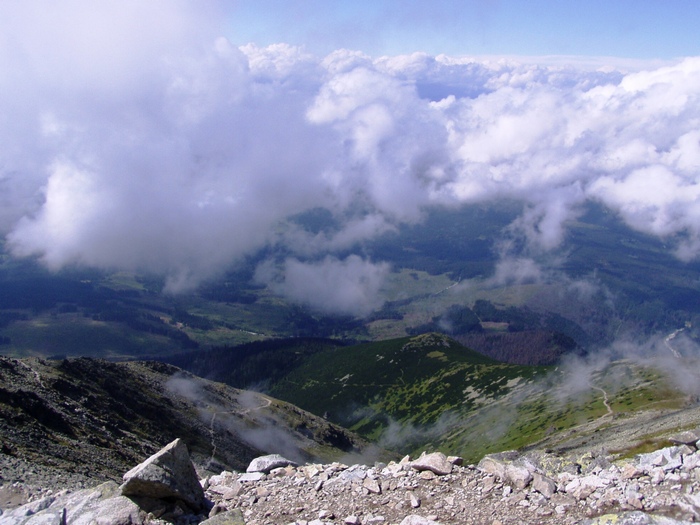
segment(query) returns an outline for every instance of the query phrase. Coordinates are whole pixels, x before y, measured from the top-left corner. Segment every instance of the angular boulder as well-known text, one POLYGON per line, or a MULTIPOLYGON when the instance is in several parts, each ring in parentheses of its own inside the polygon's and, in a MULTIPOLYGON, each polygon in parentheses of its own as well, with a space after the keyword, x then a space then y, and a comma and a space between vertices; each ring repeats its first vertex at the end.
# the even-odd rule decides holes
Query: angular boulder
POLYGON ((273 469, 288 466, 298 466, 298 464, 290 460, 289 460, 278 454, 269 454, 271 455, 262 456, 254 459, 249 465, 246 470, 247 473, 252 473, 261 472, 266 474, 270 473, 273 469))
POLYGON ((123 476, 124 483, 120 487, 122 495, 130 497, 141 497, 157 499, 180 500, 193 510, 198 511, 205 508, 205 499, 203 490, 191 460, 186 446, 182 440, 177 439, 139 465, 132 469, 123 476))

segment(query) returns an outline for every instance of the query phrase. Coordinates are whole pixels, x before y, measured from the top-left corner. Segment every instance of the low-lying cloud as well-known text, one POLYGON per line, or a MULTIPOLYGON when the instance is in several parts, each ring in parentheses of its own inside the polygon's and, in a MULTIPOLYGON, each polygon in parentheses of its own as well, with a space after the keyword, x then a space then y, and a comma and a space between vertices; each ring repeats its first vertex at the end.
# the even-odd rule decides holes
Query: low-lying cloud
POLYGON ((666 239, 679 258, 693 261, 700 253, 700 130, 700 57, 632 69, 573 61, 568 65, 512 59, 477 59, 419 54, 375 58, 344 49, 319 58, 287 45, 233 47, 224 37, 215 2, 206 8, 182 2, 126 2, 117 10, 108 3, 44 5, 38 11, 36 3, 5 4, 0 9, 0 151, 0 229, 13 255, 38 257, 52 269, 74 264, 162 273, 170 291, 189 290, 271 243, 285 243, 293 255, 279 266, 268 262, 267 280, 281 293, 317 308, 360 315, 382 303, 375 297, 388 268, 381 263, 343 252, 402 223, 420 221, 427 206, 453 206, 513 199, 525 202, 524 212, 503 236, 519 235, 527 243, 524 253, 509 254, 500 267, 523 279, 537 277, 529 257, 557 248, 566 234, 566 226, 588 201, 599 203, 618 214, 631 228, 666 239), (315 235, 289 226, 288 218, 313 208, 326 208, 340 224, 335 235, 315 235))
POLYGON ((268 285, 275 291, 297 302, 305 304, 316 310, 343 315, 365 316, 380 306, 379 291, 385 277, 389 272, 389 265, 385 263, 374 264, 355 255, 351 255, 345 261, 329 256, 319 262, 303 262, 291 257, 278 267, 268 263, 258 267, 256 276, 258 280, 268 285))

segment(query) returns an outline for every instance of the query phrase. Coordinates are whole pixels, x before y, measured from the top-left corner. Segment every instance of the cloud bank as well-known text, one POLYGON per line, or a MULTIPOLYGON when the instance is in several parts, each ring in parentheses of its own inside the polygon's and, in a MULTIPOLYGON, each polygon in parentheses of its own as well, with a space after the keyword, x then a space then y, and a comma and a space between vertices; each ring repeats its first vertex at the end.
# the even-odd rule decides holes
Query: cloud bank
MULTIPOLYGON (((516 273, 535 277, 538 271, 526 258, 558 247, 566 234, 566 225, 588 201, 604 205, 637 230, 666 239, 678 257, 690 261, 700 255, 700 56, 633 70, 573 61, 568 65, 511 59, 478 59, 420 54, 378 58, 342 49, 320 58, 288 45, 233 47, 224 37, 215 3, 206 8, 186 2, 122 2, 118 10, 109 2, 69 2, 57 6, 31 3, 5 4, 0 12, 0 139, 0 231, 13 255, 38 257, 50 268, 78 265, 156 272, 165 275, 170 291, 188 290, 271 243, 284 243, 292 254, 282 265, 269 263, 260 270, 279 292, 322 309, 359 315, 378 305, 376 294, 388 267, 346 252, 399 224, 420 221, 427 206, 453 206, 513 199, 525 202, 525 211, 506 233, 526 240, 527 254, 509 254, 516 273), (290 224, 289 217, 316 208, 328 209, 339 226, 330 234, 321 235, 290 224)), ((497 279, 508 282, 505 262, 497 279)))

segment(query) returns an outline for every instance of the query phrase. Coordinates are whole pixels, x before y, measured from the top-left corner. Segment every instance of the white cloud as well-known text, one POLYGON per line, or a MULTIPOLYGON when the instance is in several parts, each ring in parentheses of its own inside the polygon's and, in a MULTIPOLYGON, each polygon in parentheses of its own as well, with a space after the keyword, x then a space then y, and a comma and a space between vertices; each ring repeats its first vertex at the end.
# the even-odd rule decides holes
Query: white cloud
POLYGON ((337 311, 365 311, 367 307, 350 308, 351 286, 359 286, 358 304, 373 305, 383 267, 349 258, 339 262, 333 255, 404 222, 420 221, 427 206, 496 202, 504 198, 525 201, 525 211, 506 233, 526 240, 524 253, 509 253, 498 279, 535 279, 537 272, 527 261, 559 245, 585 201, 596 201, 618 213, 630 226, 653 235, 682 239, 672 248, 687 261, 700 255, 700 212, 697 176, 700 159, 700 58, 642 68, 596 68, 587 63, 431 56, 424 53, 376 59, 352 50, 337 50, 323 59, 286 44, 234 47, 222 37, 216 2, 203 7, 184 2, 93 2, 87 10, 82 2, 69 1, 57 6, 27 2, 2 4, 0 12, 0 132, 0 227, 15 255, 37 255, 53 268, 75 263, 111 268, 145 269, 166 274, 172 290, 191 288, 269 243, 283 243, 298 257, 331 256, 323 265, 290 259, 282 291, 309 303, 297 282, 313 270, 327 286, 332 278, 340 279, 337 311), (331 210, 339 225, 333 232, 313 233, 284 225, 289 217, 318 206, 331 210))
POLYGON ((271 286, 273 290, 314 309, 329 313, 358 316, 364 316, 381 306, 382 302, 378 294, 390 269, 388 264, 367 262, 354 254, 342 260, 329 256, 318 262, 303 262, 294 258, 287 259, 280 269, 267 262, 257 269, 257 279, 271 286))

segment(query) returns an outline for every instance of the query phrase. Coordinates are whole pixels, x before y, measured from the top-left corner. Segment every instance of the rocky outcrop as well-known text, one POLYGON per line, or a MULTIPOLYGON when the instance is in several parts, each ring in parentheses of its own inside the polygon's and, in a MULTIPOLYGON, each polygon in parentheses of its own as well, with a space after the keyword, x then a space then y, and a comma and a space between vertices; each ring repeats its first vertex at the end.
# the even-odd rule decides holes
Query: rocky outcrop
POLYGON ((200 523, 207 525, 257 525, 276 524, 299 525, 446 525, 526 523, 564 525, 583 523, 590 525, 679 525, 700 521, 700 454, 697 443, 683 443, 620 461, 599 452, 577 457, 557 456, 542 452, 509 452, 487 456, 477 465, 461 465, 459 458, 448 458, 439 453, 425 454, 412 461, 409 457, 388 464, 348 465, 341 463, 297 465, 280 456, 255 459, 246 473, 225 471, 196 482, 200 489, 193 487, 192 467, 181 442, 174 442, 125 476, 132 480, 138 475, 144 480, 137 492, 110 483, 72 493, 56 493, 0 515, 0 525, 84 524, 117 525, 182 525, 200 523))

